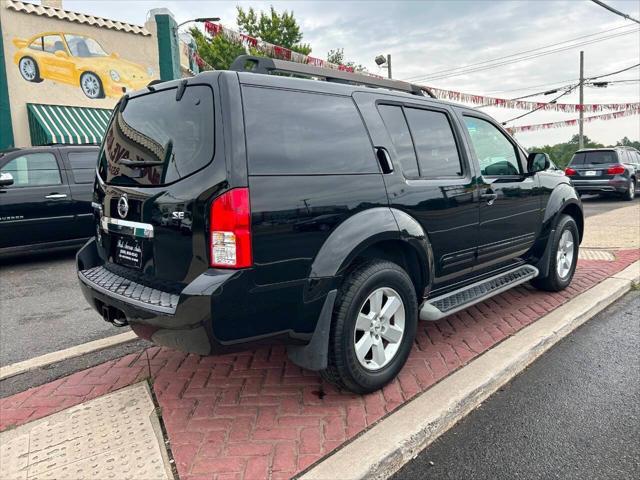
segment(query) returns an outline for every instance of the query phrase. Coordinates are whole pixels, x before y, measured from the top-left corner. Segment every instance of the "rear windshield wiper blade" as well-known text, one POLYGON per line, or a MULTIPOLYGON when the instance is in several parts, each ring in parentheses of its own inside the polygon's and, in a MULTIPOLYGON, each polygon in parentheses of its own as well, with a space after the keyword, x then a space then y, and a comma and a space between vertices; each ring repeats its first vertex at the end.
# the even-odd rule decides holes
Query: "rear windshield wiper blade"
POLYGON ((152 160, 146 161, 139 161, 127 159, 122 159, 119 163, 126 166, 137 167, 159 166, 164 164, 164 161, 156 161, 152 160))

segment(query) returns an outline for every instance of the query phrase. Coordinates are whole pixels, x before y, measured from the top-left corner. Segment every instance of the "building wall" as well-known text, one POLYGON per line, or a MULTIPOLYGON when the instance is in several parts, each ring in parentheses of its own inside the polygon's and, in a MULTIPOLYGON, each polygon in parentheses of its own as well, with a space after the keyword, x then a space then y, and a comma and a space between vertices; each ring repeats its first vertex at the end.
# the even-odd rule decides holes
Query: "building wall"
POLYGON ((10 8, 3 0, 0 4, 0 20, 8 91, 10 102, 14 142, 15 146, 30 146, 30 141, 26 103, 38 103, 87 107, 112 108, 122 94, 122 84, 129 90, 141 88, 153 79, 159 78, 158 45, 153 17, 145 26, 149 34, 134 33, 41 15, 16 11, 10 8), (47 32, 79 35, 93 38, 109 56, 85 58, 71 56, 62 58, 51 53, 35 52, 27 46, 20 47, 20 41, 47 32), (104 98, 89 98, 80 87, 80 74, 86 71, 97 74, 103 84, 104 98), (39 64, 41 81, 27 81, 21 74, 18 66, 20 58, 31 55, 39 64), (110 70, 116 71, 121 77, 120 84, 111 79, 110 70))

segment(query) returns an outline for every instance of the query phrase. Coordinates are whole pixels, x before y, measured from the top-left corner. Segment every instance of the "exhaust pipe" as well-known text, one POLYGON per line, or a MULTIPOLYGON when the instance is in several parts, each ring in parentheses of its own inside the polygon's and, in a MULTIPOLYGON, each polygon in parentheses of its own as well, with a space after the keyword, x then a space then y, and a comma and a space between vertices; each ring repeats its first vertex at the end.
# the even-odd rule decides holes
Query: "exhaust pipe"
POLYGON ((128 325, 129 323, 125 316, 123 312, 113 307, 102 304, 101 309, 101 313, 104 320, 112 324, 117 327, 123 327, 128 325))

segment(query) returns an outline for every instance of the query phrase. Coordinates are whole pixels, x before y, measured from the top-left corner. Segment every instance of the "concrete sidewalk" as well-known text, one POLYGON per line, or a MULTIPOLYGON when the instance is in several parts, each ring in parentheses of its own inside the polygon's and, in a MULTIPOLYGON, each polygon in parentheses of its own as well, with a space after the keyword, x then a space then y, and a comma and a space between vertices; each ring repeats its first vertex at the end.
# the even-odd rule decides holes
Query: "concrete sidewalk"
MULTIPOLYGON (((403 412, 408 401, 429 392, 441 381, 509 338, 536 324, 560 307, 640 259, 640 249, 610 250, 610 255, 581 256, 573 283, 565 291, 551 294, 522 286, 435 323, 421 322, 414 347, 406 365, 396 380, 379 392, 364 396, 342 393, 323 383, 317 374, 302 370, 289 362, 282 346, 215 357, 202 357, 154 347, 80 371, 46 384, 0 399, 0 439, 3 444, 12 427, 27 428, 37 421, 140 382, 149 379, 156 397, 177 471, 182 480, 289 478, 304 471, 338 449, 347 453, 356 443, 348 444, 392 412, 403 412)), ((619 215, 608 215, 597 224, 616 223, 619 215)), ((318 464, 327 465, 336 456, 318 464)), ((587 319, 589 309, 580 315, 587 319)), ((633 233, 624 237, 632 240, 633 233)))
POLYGON ((585 219, 585 234, 581 246, 582 249, 596 248, 599 249, 615 249, 640 248, 640 202, 634 202, 628 206, 605 213, 592 216, 585 219))

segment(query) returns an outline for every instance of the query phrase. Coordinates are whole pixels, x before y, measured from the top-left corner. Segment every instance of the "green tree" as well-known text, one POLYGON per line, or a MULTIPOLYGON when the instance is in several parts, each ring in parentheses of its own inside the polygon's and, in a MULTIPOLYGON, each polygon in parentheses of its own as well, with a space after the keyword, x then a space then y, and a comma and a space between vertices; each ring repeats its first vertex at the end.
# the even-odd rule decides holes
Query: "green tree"
POLYGON ((344 48, 330 49, 327 55, 327 61, 331 63, 340 64, 344 65, 348 67, 353 67, 354 71, 361 72, 365 72, 368 70, 363 65, 354 63, 353 61, 345 61, 344 56, 344 48))
MULTIPOLYGON (((579 135, 574 135, 568 142, 551 145, 546 145, 542 147, 533 147, 528 150, 531 151, 541 151, 547 153, 555 164, 562 169, 567 166, 573 155, 578 150, 579 140, 579 135)), ((593 141, 586 136, 584 136, 584 144, 585 148, 602 148, 604 145, 593 141)))
POLYGON ((300 27, 295 19, 293 11, 289 12, 285 10, 280 15, 272 5, 267 13, 260 11, 259 16, 251 6, 246 12, 242 7, 237 6, 237 16, 236 21, 241 32, 267 42, 277 45, 285 47, 296 52, 307 55, 311 52, 311 45, 300 43, 303 37, 300 27))
POLYGON ((211 39, 207 38, 198 28, 194 27, 189 30, 194 39, 198 50, 198 54, 202 57, 202 59, 214 68, 218 70, 228 69, 235 58, 246 53, 244 46, 242 44, 230 41, 228 38, 221 34, 217 35, 211 39))
POLYGON ((616 144, 616 146, 627 146, 635 148, 639 150, 640 150, 640 141, 633 141, 629 139, 626 135, 623 139, 619 140, 616 144))

